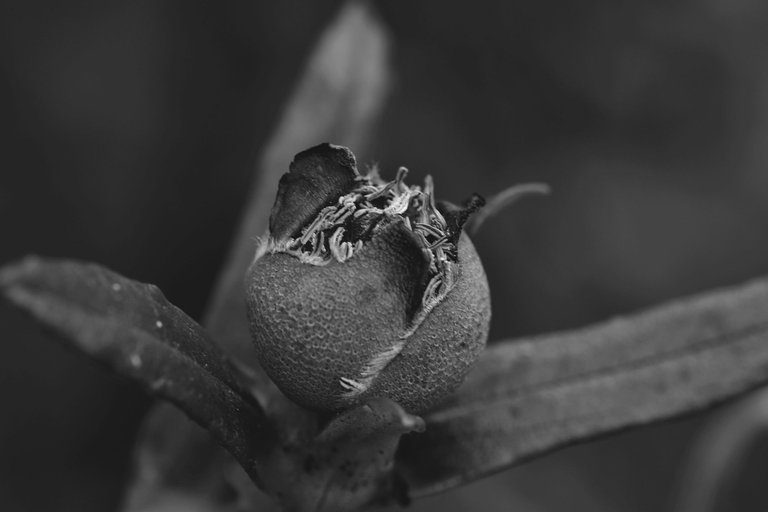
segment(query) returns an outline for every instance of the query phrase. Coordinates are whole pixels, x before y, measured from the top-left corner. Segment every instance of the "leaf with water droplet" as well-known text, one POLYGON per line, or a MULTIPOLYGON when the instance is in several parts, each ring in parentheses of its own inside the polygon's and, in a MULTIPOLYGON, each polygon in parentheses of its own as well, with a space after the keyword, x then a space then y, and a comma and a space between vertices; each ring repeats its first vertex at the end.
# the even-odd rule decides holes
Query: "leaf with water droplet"
POLYGON ((116 372, 137 382, 154 395, 175 404, 200 425, 208 429, 220 444, 229 450, 252 477, 256 478, 260 455, 270 448, 274 436, 259 405, 246 389, 247 381, 231 364, 200 326, 168 301, 156 286, 130 280, 99 265, 60 260, 45 260, 29 256, 20 263, 5 267, 0 272, 0 291, 7 300, 31 315, 44 327, 69 346, 87 354, 116 372))

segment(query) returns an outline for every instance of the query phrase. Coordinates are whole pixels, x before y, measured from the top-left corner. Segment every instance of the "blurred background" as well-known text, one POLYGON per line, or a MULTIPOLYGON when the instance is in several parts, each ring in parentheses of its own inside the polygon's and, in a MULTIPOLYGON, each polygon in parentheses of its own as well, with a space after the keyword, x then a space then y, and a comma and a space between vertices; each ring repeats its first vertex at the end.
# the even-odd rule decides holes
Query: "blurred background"
MULTIPOLYGON (((642 1, 448 2, 414 0, 408 3, 372 2, 391 38, 391 93, 363 163, 378 162, 385 177, 406 164, 414 181, 432 173, 440 196, 458 202, 474 191, 486 195, 526 180, 550 183, 554 194, 520 203, 487 223, 475 240, 490 279, 494 311, 491 340, 577 327, 688 294, 768 275, 768 4, 754 0, 642 1)), ((0 265, 30 253, 97 261, 131 277, 159 284, 171 301, 199 319, 243 208, 254 166, 320 32, 338 10, 340 2, 287 0, 282 2, 169 0, 36 1, 0 0, 0 265)), ((150 401, 140 390, 63 348, 15 311, 0 303, 0 511, 111 511, 119 504, 134 436, 150 401)), ((456 491, 417 503, 413 510, 627 511, 671 511, 692 440, 717 411, 563 450, 456 491)), ((768 466, 768 436, 763 436, 718 498, 717 510, 759 511, 768 508, 768 493, 762 485, 768 466)))

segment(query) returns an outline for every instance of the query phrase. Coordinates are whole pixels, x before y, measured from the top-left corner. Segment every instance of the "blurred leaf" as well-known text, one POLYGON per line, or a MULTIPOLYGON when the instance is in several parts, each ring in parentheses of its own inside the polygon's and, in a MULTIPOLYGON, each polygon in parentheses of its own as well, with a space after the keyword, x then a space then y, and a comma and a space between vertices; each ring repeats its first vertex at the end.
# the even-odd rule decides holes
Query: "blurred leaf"
POLYGON ((407 500, 405 488, 393 472, 395 450, 402 435, 409 432, 423 430, 425 424, 421 418, 408 414, 397 403, 385 398, 374 398, 365 404, 346 411, 333 418, 307 449, 300 450, 295 454, 293 463, 285 466, 286 472, 271 472, 269 476, 275 479, 264 484, 275 490, 287 510, 325 512, 355 511, 369 505, 397 500, 407 500))
POLYGON ((206 505, 210 511, 227 512, 254 509, 266 512, 270 510, 264 506, 245 508, 240 503, 245 497, 258 492, 251 479, 233 457, 214 442, 209 432, 195 423, 188 420, 179 409, 166 402, 157 404, 142 426, 139 437, 141 441, 135 452, 133 483, 125 497, 124 509, 130 511, 161 510, 180 499, 206 505))
POLYGON ((716 509, 716 505, 723 492, 743 470, 749 456, 755 452, 756 446, 768 432, 768 389, 763 389, 730 407, 708 424, 693 445, 684 471, 676 505, 672 510, 679 512, 708 512, 716 509))
POLYGON ((153 395, 169 401, 183 410, 195 421, 209 430, 219 443, 228 449, 252 477, 256 478, 257 456, 265 454, 274 439, 261 408, 245 389, 235 370, 199 325, 170 303, 155 286, 132 281, 100 266, 69 261, 44 260, 30 257, 20 263, 3 268, 0 274, 0 289, 6 299, 28 313, 69 345, 91 356, 116 372, 141 384, 153 395))
POLYGON ((521 461, 579 441, 696 411, 768 382, 768 280, 760 280, 740 287, 718 291, 664 305, 645 312, 575 331, 500 343, 489 347, 458 393, 442 406, 426 415, 427 429, 424 434, 404 437, 398 457, 398 465, 416 497, 434 493, 503 469, 521 461))
MULTIPOLYGON (((243 279, 247 268, 255 254, 256 238, 266 234, 270 212, 278 189, 278 182, 297 152, 324 142, 350 147, 358 156, 364 153, 389 88, 388 63, 389 41, 383 27, 365 2, 348 2, 324 33, 310 56, 304 73, 272 137, 258 162, 251 197, 226 265, 213 296, 204 322, 216 339, 236 358, 248 365, 255 365, 255 358, 246 320, 243 279)), ((266 383, 268 378, 257 370, 266 383)))

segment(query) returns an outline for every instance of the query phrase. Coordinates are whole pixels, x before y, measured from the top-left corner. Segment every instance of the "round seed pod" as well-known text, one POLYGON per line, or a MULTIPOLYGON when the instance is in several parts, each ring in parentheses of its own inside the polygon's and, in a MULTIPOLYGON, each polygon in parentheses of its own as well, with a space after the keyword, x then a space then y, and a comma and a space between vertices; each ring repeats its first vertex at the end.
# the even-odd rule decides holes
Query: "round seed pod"
POLYGON ((461 229, 471 213, 482 205, 482 199, 475 195, 464 208, 435 201, 430 177, 423 187, 404 185, 405 169, 401 168, 395 180, 384 183, 374 171, 365 176, 358 174, 353 154, 346 148, 323 144, 298 154, 281 181, 270 219, 270 232, 262 242, 245 278, 250 327, 260 364, 285 395, 306 408, 329 411, 348 408, 375 396, 387 396, 412 413, 424 412, 454 390, 460 383, 486 343, 490 318, 490 298, 486 277, 474 246, 461 229))

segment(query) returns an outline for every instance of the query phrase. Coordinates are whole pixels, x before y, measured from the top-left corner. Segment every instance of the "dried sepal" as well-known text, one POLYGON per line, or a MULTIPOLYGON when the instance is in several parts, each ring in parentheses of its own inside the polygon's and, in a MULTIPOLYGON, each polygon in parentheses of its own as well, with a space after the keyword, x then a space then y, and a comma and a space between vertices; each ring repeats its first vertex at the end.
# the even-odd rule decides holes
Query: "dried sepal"
POLYGON ((360 510, 367 506, 394 502, 406 505, 409 499, 407 488, 394 469, 394 457, 401 436, 411 432, 420 432, 424 430, 424 421, 419 417, 407 413, 397 404, 387 398, 375 398, 339 414, 330 420, 309 445, 302 447, 292 447, 283 451, 283 463, 276 467, 267 483, 272 493, 286 510, 310 510, 318 512, 348 512, 360 510))

